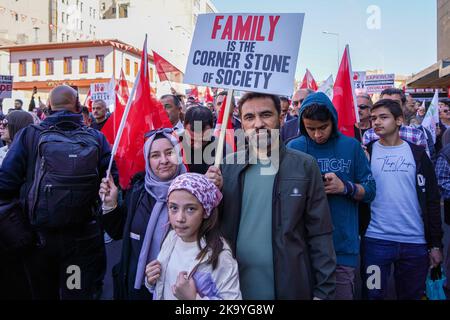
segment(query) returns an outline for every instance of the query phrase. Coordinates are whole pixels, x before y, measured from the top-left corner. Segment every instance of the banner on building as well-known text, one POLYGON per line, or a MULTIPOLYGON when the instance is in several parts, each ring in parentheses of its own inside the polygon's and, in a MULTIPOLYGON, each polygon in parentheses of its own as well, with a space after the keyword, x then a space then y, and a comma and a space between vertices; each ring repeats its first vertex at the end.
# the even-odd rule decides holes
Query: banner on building
POLYGON ((288 14, 204 14, 198 16, 197 22, 186 69, 184 82, 188 84, 267 93, 283 95, 291 95, 293 87, 304 17, 304 13, 290 13, 288 14))
POLYGON ((376 74, 372 75, 366 75, 365 86, 368 94, 378 94, 382 92, 383 90, 394 87, 395 78, 395 74, 376 74))
POLYGON ((13 81, 13 76, 5 75, 0 75, 0 99, 10 98, 12 97, 13 81))

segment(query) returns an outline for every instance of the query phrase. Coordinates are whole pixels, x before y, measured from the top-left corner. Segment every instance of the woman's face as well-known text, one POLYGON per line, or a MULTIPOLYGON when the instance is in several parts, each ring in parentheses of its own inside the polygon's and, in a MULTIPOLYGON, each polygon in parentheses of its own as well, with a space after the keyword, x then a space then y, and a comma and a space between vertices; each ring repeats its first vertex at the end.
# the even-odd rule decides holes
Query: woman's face
POLYGON ((165 138, 161 138, 153 141, 151 148, 149 157, 150 167, 152 171, 157 177, 163 181, 167 181, 174 177, 177 170, 178 162, 177 156, 173 146, 169 140, 165 138))

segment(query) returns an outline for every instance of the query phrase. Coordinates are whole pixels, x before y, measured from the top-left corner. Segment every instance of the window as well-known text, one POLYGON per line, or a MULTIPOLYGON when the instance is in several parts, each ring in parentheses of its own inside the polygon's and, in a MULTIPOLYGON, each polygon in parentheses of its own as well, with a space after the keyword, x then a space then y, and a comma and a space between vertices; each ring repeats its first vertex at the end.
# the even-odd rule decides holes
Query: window
POLYGON ((17 14, 15 14, 15 20, 18 21, 19 21, 19 15, 17 14))
POLYGON ((39 76, 40 74, 40 59, 33 59, 32 62, 32 75, 35 76, 39 76))
POLYGON ((83 2, 80 2, 80 10, 82 14, 83 11, 83 2))
POLYGON ((79 73, 82 74, 88 73, 88 56, 80 56, 79 73))
POLYGON ((89 7, 89 15, 91 18, 92 14, 92 7, 89 7))
POLYGON ((80 23, 80 30, 83 30, 83 20, 81 20, 80 23))
POLYGON ((19 60, 19 76, 26 76, 27 72, 26 65, 27 61, 25 60, 19 60))
POLYGON ((134 76, 137 76, 139 68, 139 64, 136 62, 134 62, 134 76))
POLYGON ((129 77, 130 73, 130 61, 129 59, 125 59, 125 71, 126 75, 128 75, 129 77))
POLYGON ((64 74, 71 74, 72 72, 72 57, 64 57, 64 74))
POLYGON ((97 55, 96 58, 96 73, 100 73, 104 72, 104 55, 97 55))
POLYGON ((93 9, 93 16, 94 20, 96 16, 96 11, 97 10, 93 9))
POLYGON ((150 75, 149 73, 150 77, 150 82, 154 82, 154 73, 153 68, 150 68, 150 75))
POLYGON ((101 6, 101 10, 106 10, 106 3, 104 2, 102 2, 101 6))
POLYGON ((62 12, 61 17, 61 22, 64 23, 65 23, 65 14, 66 13, 62 12))
POLYGON ((63 42, 65 41, 65 35, 63 32, 61 35, 62 40, 61 38, 62 43, 63 42))
POLYGON ((47 58, 46 61, 46 75, 53 75, 54 73, 54 58, 47 58))

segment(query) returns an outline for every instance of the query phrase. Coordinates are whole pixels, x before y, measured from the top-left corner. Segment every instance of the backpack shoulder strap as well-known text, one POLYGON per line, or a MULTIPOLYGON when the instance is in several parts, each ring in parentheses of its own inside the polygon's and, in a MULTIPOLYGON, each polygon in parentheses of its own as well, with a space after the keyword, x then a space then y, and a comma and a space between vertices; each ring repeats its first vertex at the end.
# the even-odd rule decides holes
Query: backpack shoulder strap
POLYGON ((28 161, 27 176, 27 181, 32 181, 34 177, 36 158, 37 160, 37 154, 38 150, 37 150, 39 142, 39 138, 42 132, 46 129, 40 125, 33 125, 29 126, 33 128, 33 129, 28 130, 27 143, 27 148, 29 157, 28 161))

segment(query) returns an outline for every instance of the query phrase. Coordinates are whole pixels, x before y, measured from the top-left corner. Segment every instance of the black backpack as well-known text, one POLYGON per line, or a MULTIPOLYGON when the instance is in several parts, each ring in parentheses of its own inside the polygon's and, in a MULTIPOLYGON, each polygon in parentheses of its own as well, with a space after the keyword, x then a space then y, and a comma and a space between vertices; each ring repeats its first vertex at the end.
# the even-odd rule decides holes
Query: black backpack
POLYGON ((100 159, 100 145, 94 130, 71 122, 61 122, 46 129, 40 126, 34 126, 39 132, 33 181, 27 196, 27 206, 31 225, 38 227, 55 228, 73 227, 91 221, 94 215, 94 207, 97 197, 100 180, 98 168, 100 159))

